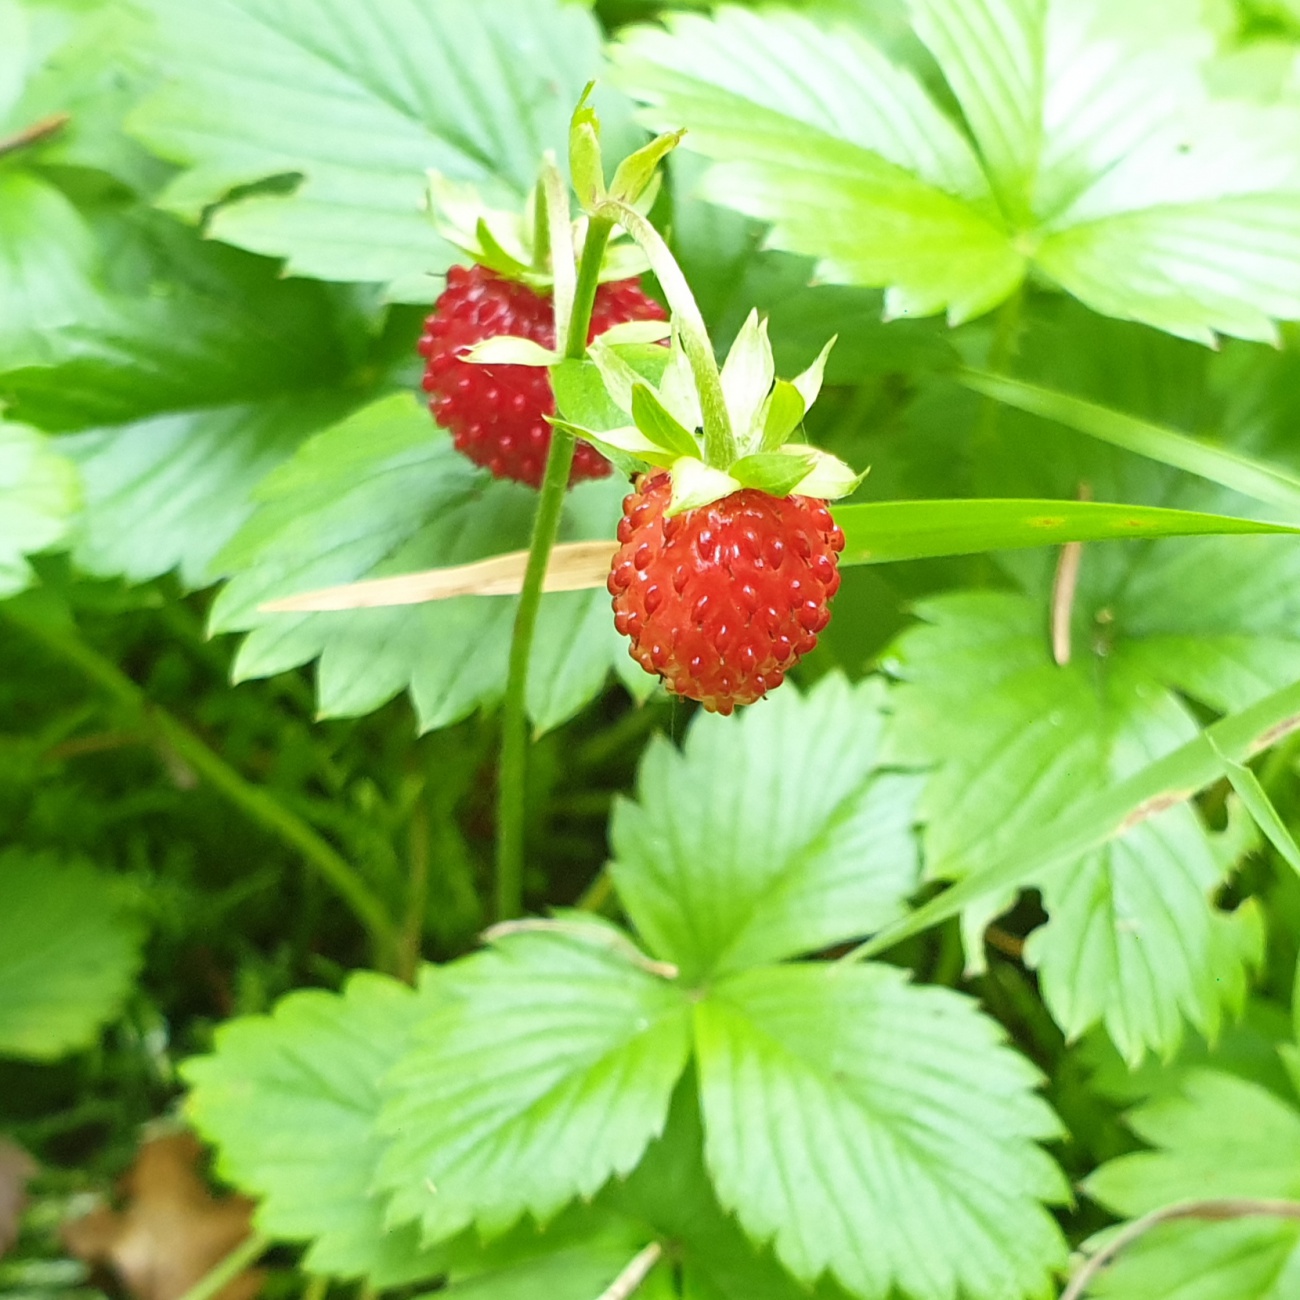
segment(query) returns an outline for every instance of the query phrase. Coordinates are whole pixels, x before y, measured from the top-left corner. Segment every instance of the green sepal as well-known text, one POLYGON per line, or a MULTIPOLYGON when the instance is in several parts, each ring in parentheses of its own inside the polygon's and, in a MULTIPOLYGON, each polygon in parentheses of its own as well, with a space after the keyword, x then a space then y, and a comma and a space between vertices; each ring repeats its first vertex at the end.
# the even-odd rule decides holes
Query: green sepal
POLYGON ((606 347, 661 343, 671 335, 671 325, 669 321, 651 320, 627 320, 614 325, 600 336, 601 344, 606 347))
POLYGON ((671 463, 672 495, 670 504, 665 514, 669 517, 710 504, 740 490, 742 485, 729 474, 709 466, 696 457, 681 457, 671 463))
POLYGON ((807 454, 813 450, 807 446, 776 451, 756 453, 742 457, 730 467, 730 474, 744 487, 757 489, 774 496, 783 497, 793 492, 813 470, 814 457, 807 454))
POLYGON ((571 117, 569 137, 569 159, 572 182, 580 204, 584 210, 590 212, 606 197, 599 117, 589 101, 596 82, 589 81, 571 117))
POLYGON ((536 273, 534 267, 524 262, 508 251, 493 233, 485 216, 480 216, 476 224, 476 235, 478 247, 476 258, 481 264, 510 279, 517 280, 536 273))
POLYGON ((830 353, 838 339, 838 334, 829 339, 811 365, 803 372, 790 381, 792 385, 798 392, 804 402, 805 412, 816 402, 823 384, 825 367, 830 353))
POLYGON ((801 424, 806 413, 808 405, 799 391, 791 381, 777 379, 763 409, 761 447, 763 452, 771 452, 784 445, 801 424))
POLYGON ((795 446, 789 445, 778 451, 777 455, 792 455, 810 459, 810 468, 806 476, 798 482, 794 490, 797 494, 829 500, 839 499, 851 495, 867 477, 870 468, 858 473, 840 459, 820 449, 804 445, 795 446))
POLYGON ((459 360, 470 364, 485 365, 518 365, 537 368, 555 367, 561 360, 560 355, 528 338, 508 335, 500 335, 487 338, 467 348, 459 354, 459 360))
POLYGON ((642 382, 633 386, 631 397, 631 411, 635 425, 653 445, 671 453, 673 457, 696 457, 699 449, 692 434, 672 416, 649 386, 642 382))
POLYGON ((597 369, 613 404, 626 415, 631 415, 633 390, 638 383, 645 383, 658 389, 670 359, 670 351, 656 344, 612 345, 605 336, 601 336, 589 346, 588 357, 597 369))
POLYGON ((648 467, 668 468, 675 463, 674 454, 662 450, 649 441, 640 430, 630 425, 599 431, 556 417, 545 417, 551 426, 569 433, 591 445, 604 456, 622 473, 630 478, 640 473, 648 467))
POLYGON ((662 134, 624 159, 617 168, 609 191, 610 197, 633 205, 640 199, 654 178, 660 163, 677 145, 686 133, 684 129, 662 134))
POLYGON ((616 428, 627 423, 627 412, 617 406, 597 365, 590 359, 578 360, 566 359, 550 369, 550 381, 560 415, 566 420, 578 426, 599 430, 616 428))

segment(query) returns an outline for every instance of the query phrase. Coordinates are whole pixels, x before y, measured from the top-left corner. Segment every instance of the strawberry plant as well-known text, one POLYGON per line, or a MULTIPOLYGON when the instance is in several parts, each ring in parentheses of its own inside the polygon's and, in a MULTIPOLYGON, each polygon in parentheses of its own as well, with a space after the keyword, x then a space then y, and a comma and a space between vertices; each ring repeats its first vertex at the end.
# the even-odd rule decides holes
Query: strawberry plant
POLYGON ((0 1296, 191 1300, 437 1294, 452 1300, 1285 1300, 1300 1293, 1300 596, 1300 8, 1291 0, 794 0, 762 5, 675 0, 0 0, 0 1296))

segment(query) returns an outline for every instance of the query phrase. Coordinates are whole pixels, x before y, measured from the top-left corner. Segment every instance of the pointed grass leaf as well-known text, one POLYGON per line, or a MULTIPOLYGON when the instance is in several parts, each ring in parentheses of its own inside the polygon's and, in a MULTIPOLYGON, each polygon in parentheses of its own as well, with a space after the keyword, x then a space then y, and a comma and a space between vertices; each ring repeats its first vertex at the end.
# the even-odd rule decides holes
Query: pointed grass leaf
POLYGON ((91 868, 13 849, 0 854, 0 1038, 0 1055, 47 1061, 91 1045, 100 1026, 116 1015, 131 989, 141 960, 142 928, 124 903, 113 879, 91 868))
POLYGON ((872 930, 899 916, 917 881, 917 854, 911 827, 921 782, 909 775, 879 767, 883 697, 877 683, 854 687, 833 674, 806 695, 786 686, 762 707, 728 719, 702 715, 691 727, 682 752, 661 740, 652 744, 641 765, 637 801, 617 804, 611 827, 614 884, 631 920, 655 954, 679 965, 687 982, 815 950, 872 930))
POLYGON ((695 1024, 706 1159, 721 1200, 756 1241, 772 1240, 777 1255, 796 1277, 810 1284, 828 1269, 853 1295, 878 1300, 900 1293, 919 1300, 984 1300, 1045 1292, 1051 1273, 1065 1261, 1064 1241, 1043 1202, 1067 1199, 1065 1178, 1037 1143, 1059 1134, 1058 1122, 1034 1091, 1038 1074, 1028 1062, 1001 1043, 1001 1029, 966 1000, 944 989, 909 986, 904 972, 885 966, 840 967, 813 963, 753 970, 721 980, 697 1006, 695 1024))
POLYGON ((1002 375, 964 369, 957 374, 960 382, 975 391, 1033 415, 1056 422, 1104 442, 1192 474, 1255 499, 1300 511, 1300 477, 1279 465, 1273 465, 1233 449, 1215 444, 1060 391, 1053 390, 1002 375))
POLYGON ((503 935, 486 951, 442 970, 438 984, 438 1005, 420 1026, 410 1049, 390 1077, 382 1125, 390 1140, 380 1179, 392 1195, 392 1219, 419 1221, 428 1240, 442 1240, 474 1224, 486 1236, 500 1235, 527 1213, 543 1225, 577 1197, 589 1199, 614 1175, 628 1173, 665 1122, 670 1096, 685 1065, 689 1046, 688 1005, 678 985, 582 932, 542 928, 503 935))
POLYGON ((413 1226, 384 1227, 384 1201, 372 1188, 383 1145, 375 1126, 381 1103, 379 1081, 401 1056, 416 1022, 427 1013, 431 995, 364 971, 352 977, 341 995, 315 990, 298 991, 281 1000, 270 1015, 229 1020, 217 1030, 214 1053, 186 1061, 182 1072, 190 1087, 185 1110, 201 1134, 219 1148, 218 1168, 229 1181, 260 1198, 255 1223, 270 1238, 309 1244, 302 1264, 308 1272, 338 1278, 366 1278, 373 1287, 391 1287, 434 1277, 446 1269, 444 1257, 423 1248, 413 1226))

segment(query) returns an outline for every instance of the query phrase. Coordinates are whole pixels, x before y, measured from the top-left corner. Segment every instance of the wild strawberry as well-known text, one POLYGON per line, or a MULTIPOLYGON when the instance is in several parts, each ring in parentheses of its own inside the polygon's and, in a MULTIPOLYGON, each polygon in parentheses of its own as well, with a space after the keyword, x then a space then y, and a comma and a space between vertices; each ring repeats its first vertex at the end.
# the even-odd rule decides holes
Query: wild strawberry
MULTIPOLYGON (((426 321, 418 350, 427 360, 422 386, 430 396, 429 407, 440 424, 451 432, 456 448, 497 477, 512 479, 540 487, 552 434, 545 417, 556 413, 545 368, 508 364, 472 365, 460 360, 463 350, 486 339, 506 334, 527 338, 547 348, 556 347, 552 296, 479 265, 450 268, 446 287, 426 321)), ((600 284, 596 294, 589 340, 628 320, 665 320, 663 308, 643 293, 636 279, 600 284)), ((580 442, 576 449, 570 483, 608 475, 612 466, 591 445, 580 442)))
POLYGON ((701 702, 706 709, 728 715, 736 705, 753 703, 781 683, 786 672, 813 647, 830 618, 829 602, 841 583, 836 561, 845 541, 824 500, 796 495, 781 497, 748 488, 669 518, 673 482, 666 471, 639 476, 633 493, 626 498, 617 536, 621 544, 608 579, 618 631, 631 639, 630 654, 649 672, 659 674, 669 690, 701 702))

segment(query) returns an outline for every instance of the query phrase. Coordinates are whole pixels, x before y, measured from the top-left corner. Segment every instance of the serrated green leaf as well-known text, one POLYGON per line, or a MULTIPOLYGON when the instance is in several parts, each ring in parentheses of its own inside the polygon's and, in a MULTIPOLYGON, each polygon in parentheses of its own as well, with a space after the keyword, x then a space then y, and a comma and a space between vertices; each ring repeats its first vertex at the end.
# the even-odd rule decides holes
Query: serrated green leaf
MULTIPOLYGON (((237 679, 271 675, 319 657, 318 708, 327 716, 356 716, 376 708, 402 690, 410 691, 422 729, 443 726, 499 699, 504 688, 516 599, 464 597, 413 606, 304 615, 260 614, 258 605, 275 597, 365 578, 464 562, 527 546, 537 495, 523 485, 495 480, 459 454, 411 394, 397 394, 374 403, 308 441, 258 488, 259 505, 218 561, 220 571, 234 576, 213 604, 213 630, 250 632, 235 661, 237 679)), ((611 670, 631 663, 609 617, 607 592, 587 591, 545 596, 534 646, 527 708, 540 729, 559 725, 602 689, 611 670)), ((584 483, 568 493, 562 535, 566 539, 612 536, 623 492, 613 479, 584 483)))
MULTIPOLYGON (((157 153, 188 168, 164 189, 161 202, 193 219, 236 187, 276 177, 301 177, 289 193, 255 194, 224 203, 208 227, 214 237, 287 260, 289 271, 327 279, 386 282, 390 298, 419 302, 432 300, 437 288, 433 275, 459 258, 420 209, 426 169, 433 168, 454 179, 476 182, 495 206, 516 207, 533 184, 545 149, 563 149, 572 105, 600 64, 598 29, 588 13, 555 0, 449 0, 432 7, 382 0, 354 12, 317 0, 269 4, 258 0, 158 0, 156 53, 170 80, 132 116, 132 129, 157 153)), ((618 127, 618 107, 605 100, 601 116, 618 127)))
POLYGON ((883 694, 875 682, 851 688, 840 676, 829 676, 805 697, 794 687, 783 689, 761 708, 728 720, 704 715, 693 724, 681 753, 662 739, 652 744, 641 765, 637 803, 619 802, 611 826, 614 882, 629 916, 653 952, 679 965, 687 981, 808 952, 874 929, 900 914, 917 881, 917 856, 912 826, 920 782, 912 776, 880 769, 883 694))
POLYGON ((65 536, 80 499, 80 483, 74 465, 56 451, 53 442, 34 429, 0 420, 0 597, 10 596, 27 587, 32 575, 24 557, 56 544, 65 536))
POLYGON ((910 987, 903 972, 887 967, 808 965, 754 970, 722 980, 696 1008, 696 1037, 708 1164, 722 1201, 756 1240, 772 1239, 777 1254, 796 1277, 810 1283, 828 1269, 857 1296, 883 1298, 898 1290, 918 1300, 1042 1295, 1065 1258, 1065 1241, 1041 1202, 1067 1198, 1066 1180, 1036 1143, 1060 1132, 1053 1114, 1033 1092, 1037 1073, 1024 1059, 1000 1044, 1001 1029, 947 989, 910 987))
POLYGON ((978 158, 920 83, 843 26, 819 27, 800 17, 723 9, 714 21, 691 17, 672 20, 669 32, 638 30, 616 51, 623 84, 650 106, 649 122, 687 126, 685 145, 716 161, 702 189, 704 196, 770 223, 773 245, 818 259, 820 279, 885 287, 887 315, 947 313, 954 323, 989 309, 1016 289, 1031 263, 1094 309, 1208 343, 1218 332, 1271 341, 1276 321, 1300 318, 1300 157, 1294 148, 1300 108, 1209 102, 1199 72, 1211 43, 1195 0, 1135 0, 1134 4, 1099 6, 1087 0, 914 0, 915 26, 947 78, 980 150, 978 158))
POLYGON ((392 1074, 382 1125, 391 1137, 380 1180, 392 1193, 392 1218, 420 1221, 428 1239, 439 1241, 474 1223, 487 1236, 502 1233, 527 1212, 543 1224, 576 1197, 591 1198, 612 1175, 631 1171, 650 1139, 661 1130, 688 1051, 688 1009, 680 988, 609 948, 570 933, 541 931, 500 938, 493 948, 442 971, 438 1005, 417 1031, 415 1043, 392 1074))
POLYGON ((351 977, 342 995, 313 990, 294 992, 279 1002, 272 1014, 226 1021, 217 1031, 214 1054, 186 1061, 182 1072, 191 1089, 185 1109, 199 1131, 219 1148, 219 1169, 231 1183, 259 1197, 256 1226, 271 1239, 309 1242, 302 1266, 310 1272, 338 1278, 362 1277, 380 1289, 432 1278, 447 1268, 444 1256, 422 1248, 417 1230, 410 1226, 384 1227, 384 1202, 371 1188, 383 1145, 374 1127, 381 1104, 379 1081, 402 1055, 415 1024, 427 1013, 430 996, 417 997, 409 988, 385 977, 362 972, 351 977))
POLYGON ((51 360, 50 334, 75 322, 95 323, 102 292, 96 278, 99 256, 88 224, 68 199, 50 183, 20 171, 0 171, 0 371, 51 360))
POLYGON ((123 904, 111 878, 85 866, 64 863, 50 855, 37 855, 11 850, 0 854, 0 917, 4 918, 0 958, 0 1054, 45 1061, 91 1045, 101 1025, 115 1016, 131 988, 140 960, 142 928, 123 904))
POLYGON ((213 582, 212 558, 252 512, 252 488, 312 432, 341 418, 367 391, 353 380, 356 354, 364 344, 359 323, 323 286, 279 280, 270 264, 230 250, 202 244, 169 221, 122 234, 117 254, 123 281, 101 304, 101 319, 49 333, 50 363, 0 374, 0 393, 12 399, 17 414, 45 428, 75 435, 60 439, 60 449, 77 464, 84 484, 84 507, 72 542, 74 561, 87 572, 142 581, 176 568, 184 585, 197 588, 213 582))
MULTIPOLYGON (((1138 1135, 1157 1149, 1125 1155, 1102 1166, 1083 1185, 1090 1196, 1125 1216, 1135 1216, 1176 1202, 1213 1197, 1299 1199, 1300 1191, 1300 1113, 1257 1084, 1213 1071, 1199 1070, 1187 1075, 1173 1095, 1166 1095, 1134 1112, 1129 1120, 1138 1135)), ((1263 1215, 1220 1222, 1181 1222, 1160 1226, 1126 1249, 1101 1278, 1092 1293, 1118 1300, 1145 1300, 1154 1294, 1185 1294, 1199 1300, 1285 1300, 1300 1277, 1300 1224, 1263 1215)))
MULTIPOLYGON (((1168 688, 1182 684, 1220 708, 1252 694, 1240 671, 1245 659, 1262 680, 1289 681, 1300 671, 1300 645, 1278 636, 1259 640, 1215 632, 1230 609, 1250 608, 1258 593, 1242 589, 1261 560, 1225 548, 1214 556, 1226 569, 1208 588, 1219 600, 1200 601, 1201 630, 1184 639, 1189 611, 1178 601, 1176 570, 1210 561, 1184 544, 1136 570, 1122 563, 1101 575, 1091 561, 1092 579, 1075 597, 1075 657, 1064 667, 1051 661, 1046 603, 1010 593, 964 593, 923 605, 925 625, 903 635, 888 662, 904 683, 896 693, 896 752, 908 761, 939 763, 922 804, 930 866, 936 874, 965 875, 973 853, 1006 853, 1027 831, 1067 812, 1085 792, 1104 790, 1197 735, 1196 722, 1168 688)), ((1212 1036, 1224 1007, 1239 1007, 1245 992, 1245 966, 1257 941, 1248 913, 1227 917, 1209 906, 1223 871, 1193 811, 1172 807, 1094 852, 1037 878, 1051 920, 1031 938, 1025 957, 1039 968, 1045 1002, 1069 1035, 1100 1021, 1130 1060, 1149 1047, 1168 1052, 1179 1042, 1182 1018, 1212 1036)))

